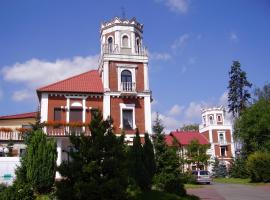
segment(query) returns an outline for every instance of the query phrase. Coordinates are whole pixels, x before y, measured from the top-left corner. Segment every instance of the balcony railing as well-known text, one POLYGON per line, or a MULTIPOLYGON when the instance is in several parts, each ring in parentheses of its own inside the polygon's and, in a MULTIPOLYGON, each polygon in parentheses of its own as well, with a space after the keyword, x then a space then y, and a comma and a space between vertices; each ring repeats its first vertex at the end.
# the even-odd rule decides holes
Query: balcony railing
POLYGON ((227 146, 228 145, 227 141, 223 140, 221 140, 218 142, 220 146, 227 146))
POLYGON ((108 54, 115 55, 113 54, 126 55, 132 55, 147 56, 148 54, 146 47, 141 47, 143 46, 137 47, 135 48, 135 52, 132 52, 132 48, 128 47, 120 47, 116 44, 104 44, 102 47, 102 53, 104 54, 108 54))
POLYGON ((46 133, 48 136, 55 137, 67 137, 72 135, 79 136, 83 135, 88 136, 90 135, 90 131, 88 127, 74 127, 62 126, 60 127, 56 127, 58 128, 52 127, 46 127, 46 133))
POLYGON ((5 141, 10 141, 8 140, 15 141, 22 141, 23 139, 23 133, 22 133, 18 131, 14 131, 8 132, 0 131, 0 140, 5 141))
POLYGON ((128 93, 136 93, 136 83, 134 82, 121 82, 121 92, 128 93))

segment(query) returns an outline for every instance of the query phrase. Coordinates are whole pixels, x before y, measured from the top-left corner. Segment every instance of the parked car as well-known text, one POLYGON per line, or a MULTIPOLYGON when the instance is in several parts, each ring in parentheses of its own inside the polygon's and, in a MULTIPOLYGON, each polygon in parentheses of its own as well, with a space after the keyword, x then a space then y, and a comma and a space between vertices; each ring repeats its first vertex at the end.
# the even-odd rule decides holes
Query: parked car
POLYGON ((211 176, 209 171, 203 170, 195 170, 197 171, 192 171, 192 173, 195 177, 196 178, 196 182, 200 183, 204 183, 211 184, 213 180, 211 176))

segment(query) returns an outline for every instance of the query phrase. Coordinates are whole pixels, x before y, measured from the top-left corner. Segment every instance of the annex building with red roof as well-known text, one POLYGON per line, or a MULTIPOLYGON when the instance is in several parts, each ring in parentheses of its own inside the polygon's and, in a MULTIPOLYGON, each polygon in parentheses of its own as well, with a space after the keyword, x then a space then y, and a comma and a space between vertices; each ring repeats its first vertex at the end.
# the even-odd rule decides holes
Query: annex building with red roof
MULTIPOLYGON (((186 159, 187 151, 187 146, 191 144, 192 141, 196 140, 199 144, 208 146, 207 153, 209 157, 208 163, 206 164, 201 163, 199 170, 200 169, 212 170, 212 166, 211 163, 213 163, 215 159, 218 159, 220 163, 225 164, 228 170, 235 156, 235 150, 233 138, 232 125, 229 120, 227 120, 225 116, 226 112, 223 106, 217 107, 202 109, 202 124, 199 125, 199 131, 180 131, 176 130, 165 136, 165 140, 167 145, 172 146, 177 148, 179 156, 186 159)), ((197 170, 198 166, 194 163, 184 164, 184 170, 197 170)))

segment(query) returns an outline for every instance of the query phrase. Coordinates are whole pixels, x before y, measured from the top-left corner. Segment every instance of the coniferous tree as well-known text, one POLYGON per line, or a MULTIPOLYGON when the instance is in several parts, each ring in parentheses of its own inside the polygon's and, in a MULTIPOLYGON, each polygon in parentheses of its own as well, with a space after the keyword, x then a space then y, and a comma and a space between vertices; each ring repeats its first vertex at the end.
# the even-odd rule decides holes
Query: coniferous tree
POLYGON ((156 171, 156 166, 154 152, 153 145, 151 141, 148 133, 145 133, 145 138, 144 136, 145 142, 143 148, 143 159, 144 165, 145 167, 150 180, 150 185, 148 187, 149 191, 151 188, 152 182, 154 175, 156 171))
POLYGON ((133 140, 133 145, 130 150, 130 159, 131 163, 130 167, 131 173, 132 178, 133 178, 138 186, 144 191, 151 189, 151 180, 150 175, 147 170, 145 165, 143 157, 144 157, 143 153, 143 148, 141 142, 141 138, 140 138, 138 129, 137 128, 135 137, 133 140))
POLYGON ((242 71, 241 66, 239 61, 233 61, 230 72, 229 73, 229 77, 230 77, 228 89, 229 89, 228 98, 228 102, 229 112, 231 112, 233 116, 234 117, 238 117, 241 113, 242 110, 246 108, 248 101, 249 100, 251 96, 248 90, 252 85, 247 79, 246 74, 246 72, 242 71))
POLYGON ((49 192, 52 188, 55 179, 56 165, 57 154, 56 149, 56 144, 55 140, 47 138, 45 134, 44 134, 42 130, 36 130, 33 134, 27 148, 27 152, 23 162, 24 162, 26 169, 26 178, 32 186, 36 192, 41 193, 45 193, 49 192))
POLYGON ((186 195, 186 192, 183 185, 181 178, 179 163, 178 157, 177 154, 177 149, 174 147, 169 147, 166 145, 164 131, 163 133, 164 127, 158 114, 157 115, 154 123, 153 130, 155 134, 153 137, 155 154, 156 166, 156 173, 154 177, 154 181, 155 185, 158 189, 163 190, 170 193, 174 193, 180 196, 182 196, 186 195))
POLYGON ((57 184, 57 195, 59 199, 70 199, 74 200, 87 199, 109 199, 114 200, 126 199, 127 177, 126 155, 124 143, 124 136, 118 137, 113 133, 112 126, 112 120, 108 119, 104 121, 100 112, 98 112, 92 120, 89 127, 91 132, 91 136, 71 136, 70 138, 73 148, 73 150, 69 153, 71 158, 69 163, 63 162, 59 168, 59 172, 63 177, 62 181, 57 184))

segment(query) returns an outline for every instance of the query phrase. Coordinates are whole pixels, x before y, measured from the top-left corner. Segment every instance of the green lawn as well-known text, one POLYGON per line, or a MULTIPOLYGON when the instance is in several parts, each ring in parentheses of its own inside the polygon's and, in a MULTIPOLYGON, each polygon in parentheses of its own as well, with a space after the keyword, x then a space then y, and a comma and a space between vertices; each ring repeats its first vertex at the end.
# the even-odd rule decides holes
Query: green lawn
POLYGON ((199 200, 199 198, 195 196, 180 197, 176 195, 163 192, 157 191, 149 191, 151 192, 146 192, 138 195, 134 200, 153 200, 151 199, 158 200, 199 200))
POLYGON ((251 185, 255 186, 262 185, 269 185, 270 183, 252 183, 251 184, 250 179, 246 179, 234 178, 216 178, 215 177, 214 182, 221 183, 225 183, 238 184, 251 185))

